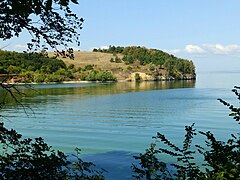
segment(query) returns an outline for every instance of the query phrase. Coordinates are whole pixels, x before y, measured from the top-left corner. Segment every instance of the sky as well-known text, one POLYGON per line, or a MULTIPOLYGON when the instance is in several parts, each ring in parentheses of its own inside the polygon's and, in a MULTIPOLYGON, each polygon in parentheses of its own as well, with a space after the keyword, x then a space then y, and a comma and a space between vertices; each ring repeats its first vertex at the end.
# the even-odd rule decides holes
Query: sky
MULTIPOLYGON (((240 0, 79 0, 79 5, 71 5, 73 11, 80 17, 85 19, 80 39, 81 43, 80 47, 73 45, 71 46, 82 51, 90 51, 94 48, 104 48, 110 45, 121 46, 130 46, 135 45, 150 48, 160 49, 179 57, 193 60, 197 67, 197 71, 212 70, 227 70, 236 71, 240 70, 240 13, 239 9, 240 5, 240 0)), ((4 42, 0 42, 0 47, 7 45, 6 50, 19 51, 26 50, 26 43, 31 39, 25 32, 18 38, 14 38, 9 41, 4 42)))

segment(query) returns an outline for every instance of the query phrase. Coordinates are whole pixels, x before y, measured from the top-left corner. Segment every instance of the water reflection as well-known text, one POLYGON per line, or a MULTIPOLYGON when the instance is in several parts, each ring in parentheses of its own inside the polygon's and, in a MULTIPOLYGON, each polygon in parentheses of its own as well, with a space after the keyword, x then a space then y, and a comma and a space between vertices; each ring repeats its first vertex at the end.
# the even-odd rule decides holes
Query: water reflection
POLYGON ((195 86, 195 81, 163 81, 159 82, 130 82, 108 83, 100 83, 78 84, 67 84, 45 85, 41 85, 31 86, 37 91, 35 92, 33 91, 29 91, 29 89, 23 89, 21 90, 27 94, 36 94, 36 92, 42 95, 56 95, 77 94, 90 94, 95 95, 114 94, 132 92, 136 92, 149 90, 164 89, 185 88, 194 88, 195 86))
MULTIPOLYGON (((16 96, 18 100, 28 105, 38 103, 42 103, 48 99, 53 98, 60 95, 73 95, 75 94, 82 95, 82 97, 101 95, 116 94, 126 93, 133 92, 139 92, 151 90, 169 89, 180 88, 195 88, 195 81, 186 80, 184 81, 172 81, 150 82, 130 82, 108 83, 90 83, 68 84, 46 84, 42 85, 22 86, 17 87, 21 94, 20 95, 17 91, 13 91, 16 96), (33 97, 38 97, 36 98, 33 97)), ((11 97, 11 95, 0 89, 0 102, 4 101, 11 106, 15 106, 16 104, 15 99, 11 97)))

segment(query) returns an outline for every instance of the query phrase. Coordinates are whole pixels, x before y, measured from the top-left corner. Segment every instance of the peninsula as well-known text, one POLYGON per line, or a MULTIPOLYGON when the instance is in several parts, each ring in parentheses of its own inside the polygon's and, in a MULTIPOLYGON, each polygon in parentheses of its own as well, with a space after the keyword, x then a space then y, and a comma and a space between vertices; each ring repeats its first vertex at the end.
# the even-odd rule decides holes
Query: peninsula
POLYGON ((31 83, 53 82, 72 81, 70 80, 79 81, 152 81, 175 80, 192 80, 196 78, 194 62, 184 59, 178 58, 172 55, 157 49, 148 49, 144 47, 136 46, 124 47, 116 46, 109 46, 109 49, 95 49, 91 52, 74 51, 74 60, 67 58, 68 57, 53 58, 54 53, 48 53, 49 57, 46 57, 46 53, 34 53, 34 54, 0 51, 0 76, 3 77, 8 75, 12 82, 31 83))

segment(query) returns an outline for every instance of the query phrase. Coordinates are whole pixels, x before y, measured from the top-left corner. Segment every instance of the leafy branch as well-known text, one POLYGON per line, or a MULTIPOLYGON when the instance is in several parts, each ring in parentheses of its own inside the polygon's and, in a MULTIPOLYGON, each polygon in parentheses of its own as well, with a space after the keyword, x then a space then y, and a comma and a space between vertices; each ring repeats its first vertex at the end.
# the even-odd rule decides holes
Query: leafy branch
POLYGON ((61 51, 59 51, 59 47, 63 47, 67 52, 67 57, 73 58, 73 53, 71 48, 68 49, 69 43, 77 43, 78 47, 80 44, 80 32, 84 19, 77 16, 70 8, 70 3, 78 4, 77 0, 26 0, 20 0, 16 1, 10 0, 4 0, 0 2, 0 38, 4 40, 10 39, 13 37, 19 37, 20 34, 24 29, 27 30, 32 37, 31 42, 27 43, 29 51, 35 51, 41 49, 47 49, 47 44, 56 51, 57 55, 61 55, 61 51))

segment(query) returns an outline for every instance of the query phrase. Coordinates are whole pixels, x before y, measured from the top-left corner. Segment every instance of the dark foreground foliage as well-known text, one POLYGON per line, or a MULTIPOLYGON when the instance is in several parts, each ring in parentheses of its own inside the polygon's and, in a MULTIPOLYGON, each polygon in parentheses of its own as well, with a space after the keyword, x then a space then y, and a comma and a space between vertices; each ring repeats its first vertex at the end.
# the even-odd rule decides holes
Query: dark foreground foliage
POLYGON ((5 40, 10 39, 14 37, 19 37, 22 31, 25 30, 32 36, 31 42, 27 43, 29 51, 34 51, 43 49, 47 49, 47 45, 48 45, 57 52, 57 55, 65 55, 73 59, 73 49, 67 47, 72 43, 77 43, 78 47, 80 44, 80 31, 82 28, 83 18, 79 18, 75 13, 73 13, 70 6, 78 4, 78 0, 16 0, 0 0, 0 29, 1 27, 0 35, 0 39, 5 40), (64 47, 66 51, 60 51, 57 49, 64 47))
MULTIPOLYGON (((157 136, 153 137, 157 142, 151 144, 144 154, 139 154, 139 156, 135 156, 135 159, 139 160, 139 164, 133 164, 132 168, 135 174, 132 176, 138 179, 145 179, 149 180, 154 179, 222 179, 227 180, 231 179, 233 180, 240 179, 240 140, 239 133, 235 134, 231 134, 231 138, 225 142, 217 140, 212 132, 197 132, 193 124, 190 126, 186 126, 185 129, 186 132, 182 147, 178 147, 169 140, 161 133, 157 133, 157 136), (198 145, 193 145, 192 141, 195 136, 200 134, 206 137, 205 147, 198 145), (168 155, 175 158, 176 162, 169 167, 165 162, 160 161, 162 155, 168 155), (200 155, 202 155, 205 163, 199 166, 196 162, 195 158, 200 155), (158 147, 159 143, 160 142, 167 146, 169 148, 164 148, 158 147)), ((231 104, 221 99, 218 99, 222 104, 228 107, 233 112, 228 115, 232 116, 235 121, 239 123, 240 111, 240 107, 235 107, 231 104)), ((239 91, 240 87, 235 86, 233 90, 239 101, 240 99, 240 95, 239 91)))
POLYGON ((74 156, 74 161, 68 161, 67 156, 63 152, 59 151, 54 151, 51 147, 47 145, 41 137, 33 139, 27 138, 22 138, 22 135, 18 133, 13 129, 9 130, 5 128, 3 123, 0 123, 0 145, 1 149, 0 154, 0 179, 30 179, 34 180, 43 179, 84 179, 88 180, 100 179, 104 179, 104 176, 102 175, 102 171, 95 170, 93 163, 89 162, 84 162, 79 156, 80 150, 76 148, 76 153, 74 156))

